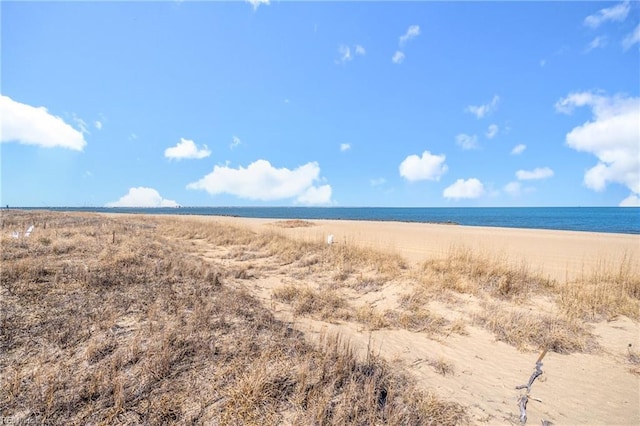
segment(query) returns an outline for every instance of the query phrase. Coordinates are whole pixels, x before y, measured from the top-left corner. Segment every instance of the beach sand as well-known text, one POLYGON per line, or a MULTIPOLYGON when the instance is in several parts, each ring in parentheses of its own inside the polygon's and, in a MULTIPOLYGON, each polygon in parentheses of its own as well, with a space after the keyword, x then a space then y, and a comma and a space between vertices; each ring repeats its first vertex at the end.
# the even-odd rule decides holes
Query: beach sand
POLYGON ((453 248, 467 248, 484 255, 502 258, 517 265, 524 261, 534 271, 539 271, 550 278, 562 281, 571 280, 600 267, 617 266, 625 259, 632 258, 640 272, 640 235, 548 230, 486 227, 471 227, 458 225, 392 222, 329 220, 312 220, 313 227, 277 228, 267 226, 279 222, 273 219, 201 216, 201 220, 209 220, 249 227, 255 231, 277 230, 280 234, 308 241, 326 241, 328 235, 333 235, 335 243, 348 243, 399 254, 415 264, 431 258, 447 256, 453 248))
MULTIPOLYGON (((522 392, 514 388, 527 382, 534 368, 540 350, 522 350, 498 340, 494 334, 473 324, 471 310, 487 300, 470 295, 453 305, 434 302, 429 304, 430 311, 447 318, 466 318, 466 333, 435 337, 424 333, 392 328, 372 329, 350 321, 327 321, 293 315, 290 306, 273 303, 273 291, 285 282, 291 282, 290 271, 285 267, 255 279, 247 288, 271 306, 278 318, 289 321, 311 338, 328 333, 339 333, 364 357, 368 349, 409 371, 425 389, 467 406, 472 424, 519 424, 519 412, 517 401, 522 392), (433 368, 435 360, 451 367, 451 374, 443 374, 433 368)), ((271 232, 306 241, 327 241, 328 235, 333 235, 334 245, 355 245, 400 255, 416 266, 429 259, 445 257, 455 248, 466 248, 490 258, 517 265, 526 264, 529 269, 561 284, 586 276, 595 271, 616 268, 625 261, 638 277, 640 255, 640 236, 617 234, 460 226, 456 225, 332 220, 310 220, 312 226, 292 228, 277 226, 283 220, 227 217, 199 217, 194 220, 247 227, 257 232, 271 232)), ((640 328, 637 322, 622 315, 608 320, 588 324, 600 348, 591 352, 565 354, 549 352, 543 360, 543 375, 534 383, 527 408, 529 424, 539 424, 543 419, 559 425, 625 425, 640 424, 640 373, 627 361, 628 347, 640 348, 640 328)), ((351 304, 366 304, 380 310, 396 308, 398 299, 411 283, 387 285, 363 296, 350 294, 351 304)), ((528 315, 535 317, 539 310, 554 314, 552 299, 544 298, 529 307, 528 315)), ((259 260, 253 266, 259 268, 259 260)), ((299 285, 314 285, 307 282, 299 285)))

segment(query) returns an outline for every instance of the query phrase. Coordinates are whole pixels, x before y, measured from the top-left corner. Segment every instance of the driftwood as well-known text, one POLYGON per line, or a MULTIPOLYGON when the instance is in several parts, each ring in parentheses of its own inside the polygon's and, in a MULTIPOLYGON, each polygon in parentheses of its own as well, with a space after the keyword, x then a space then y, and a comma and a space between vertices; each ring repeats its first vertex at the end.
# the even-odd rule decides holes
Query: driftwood
POLYGON ((541 368, 543 364, 542 361, 548 350, 545 348, 540 355, 536 361, 536 365, 534 371, 530 377, 528 382, 522 385, 516 386, 517 390, 523 389, 527 389, 526 394, 520 396, 518 400, 518 404, 520 411, 520 421, 523 425, 527 422, 526 407, 528 402, 532 384, 543 372, 541 368))
POLYGON ((526 394, 521 396, 518 400, 518 404, 520 411, 520 421, 523 425, 527 421, 526 408, 528 401, 528 394, 527 396, 526 394))

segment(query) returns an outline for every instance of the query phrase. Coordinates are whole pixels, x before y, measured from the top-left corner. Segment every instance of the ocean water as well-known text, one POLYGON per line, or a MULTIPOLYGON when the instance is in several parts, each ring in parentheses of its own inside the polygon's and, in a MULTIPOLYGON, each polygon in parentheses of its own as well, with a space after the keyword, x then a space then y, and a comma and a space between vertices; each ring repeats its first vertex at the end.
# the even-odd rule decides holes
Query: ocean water
POLYGON ((640 234, 640 208, 602 207, 500 208, 394 208, 362 207, 184 207, 180 208, 48 208, 48 210, 129 213, 204 215, 216 215, 261 218, 288 219, 328 219, 394 221, 433 223, 453 223, 468 226, 478 226, 565 230, 633 234, 640 234))

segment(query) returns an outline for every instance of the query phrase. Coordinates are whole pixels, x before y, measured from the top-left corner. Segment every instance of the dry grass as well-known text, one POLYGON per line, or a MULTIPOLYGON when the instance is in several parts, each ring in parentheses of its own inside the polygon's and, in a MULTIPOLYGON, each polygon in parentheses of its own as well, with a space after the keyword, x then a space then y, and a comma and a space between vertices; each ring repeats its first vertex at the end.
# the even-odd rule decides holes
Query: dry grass
POLYGON ((452 303, 451 294, 470 294, 482 301, 480 312, 472 313, 472 322, 485 328, 495 334, 497 339, 521 349, 536 349, 543 346, 560 353, 585 352, 594 350, 597 346, 584 321, 594 321, 609 320, 622 314, 634 320, 640 319, 640 272, 638 266, 630 256, 625 257, 619 265, 603 263, 595 270, 572 282, 564 284, 549 280, 532 271, 525 262, 514 264, 504 257, 496 256, 492 257, 456 246, 445 257, 431 260, 424 263, 418 277, 420 284, 408 298, 415 304, 425 305, 431 297, 452 303), (535 299, 540 297, 552 300, 552 306, 544 309, 552 313, 536 314, 539 308, 535 299), (515 301, 515 306, 506 307, 515 301))
MULTIPOLYGON (((302 335, 278 320, 248 293, 228 282, 236 279, 237 272, 199 261, 187 239, 202 239, 262 253, 272 250, 273 236, 260 236, 238 229, 168 219, 121 216, 116 218, 86 214, 2 211, 2 267, 0 291, 0 414, 13 422, 52 424, 154 424, 177 423, 210 424, 457 424, 466 420, 465 411, 460 405, 439 400, 434 394, 420 392, 409 380, 372 355, 361 361, 337 337, 327 337, 318 348, 307 343, 302 335), (10 230, 25 229, 33 222, 37 227, 30 238, 11 239, 10 230), (167 239, 166 235, 179 235, 183 240, 167 239)), ((278 251, 287 245, 278 239, 278 251)), ((329 302, 333 310, 340 302, 329 302)))
POLYGON ((570 316, 591 321, 605 319, 609 320, 619 315, 624 315, 635 320, 640 320, 640 274, 637 261, 626 255, 618 265, 610 265, 602 262, 592 273, 584 274, 582 278, 559 287, 559 303, 564 312, 570 316))
MULTIPOLYGON (((639 320, 640 272, 631 257, 614 266, 608 264, 574 282, 562 284, 543 279, 524 263, 517 264, 456 247, 443 259, 429 260, 416 272, 399 257, 342 242, 331 245, 292 240, 274 232, 258 232, 213 222, 179 218, 2 211, 0 305, 0 415, 19 421, 49 424, 166 423, 225 424, 456 424, 466 420, 464 409, 459 405, 440 401, 434 394, 419 392, 408 380, 374 355, 360 361, 337 337, 326 337, 318 348, 304 341, 304 336, 281 323, 243 287, 255 278, 283 270, 295 283, 275 289, 273 299, 290 304, 294 313, 328 321, 357 321, 372 329, 399 327, 436 336, 465 332, 469 321, 491 331, 498 339, 523 350, 544 347, 559 353, 596 351, 597 344, 583 320, 598 321, 624 315, 639 320), (388 283, 410 283, 397 308, 381 312, 370 303, 352 304, 352 298, 383 290, 388 283), (446 320, 428 307, 434 299, 458 309, 465 319, 446 320), (204 245, 225 254, 204 263, 197 252, 204 245), (11 230, 24 230, 33 223, 37 227, 30 238, 12 239, 11 230), (542 313, 536 313, 537 296, 556 302, 542 313), (461 312, 466 297, 480 302, 478 311, 461 312)), ((452 374, 454 366, 442 359, 431 359, 429 365, 441 374, 452 374)), ((630 349, 627 360, 637 375, 639 356, 630 349)))
POLYGON ((381 312, 372 305, 364 305, 357 308, 355 314, 355 320, 360 323, 365 325, 371 330, 375 330, 385 328, 391 326, 388 316, 381 312))
POLYGON ((431 359, 427 362, 435 371, 444 376, 448 374, 452 375, 455 373, 455 369, 452 363, 443 358, 439 358, 437 359, 431 359))
POLYGON ((355 244, 337 243, 329 246, 323 242, 300 241, 285 237, 277 232, 267 230, 257 233, 241 227, 207 222, 200 226, 188 225, 181 219, 168 219, 164 229, 173 236, 189 240, 203 240, 212 245, 225 247, 247 253, 253 253, 253 257, 268 257, 277 258, 279 266, 291 266, 304 269, 306 276, 329 273, 334 284, 365 288, 378 287, 400 275, 407 267, 405 260, 401 256, 359 247, 355 244))
POLYGON ((586 325, 578 321, 564 318, 560 316, 554 316, 516 309, 507 309, 499 303, 490 302, 484 304, 483 309, 474 315, 474 323, 487 329, 496 335, 496 339, 516 347, 522 350, 537 350, 544 348, 557 353, 589 352, 597 349, 597 343, 586 325))
POLYGON ((511 265, 506 258, 494 257, 481 253, 477 253, 468 248, 460 247, 453 247, 445 257, 426 261, 423 265, 420 278, 423 285, 435 292, 446 290, 452 290, 459 293, 478 294, 487 294, 491 297, 515 301, 523 301, 532 294, 544 292, 552 287, 552 283, 538 274, 533 273, 524 261, 516 266, 511 265))
MULTIPOLYGON (((421 297, 413 297, 413 295, 406 295, 400 298, 400 304, 399 309, 387 311, 385 315, 389 322, 395 326, 414 332, 424 332, 428 334, 443 334, 449 331, 450 322, 441 316, 434 313, 426 307, 426 301, 421 297)), ((424 293, 418 293, 420 296, 424 293)))
POLYGON ((511 261, 505 256, 493 256, 463 247, 452 247, 445 257, 427 260, 418 271, 412 270, 401 257, 342 242, 331 245, 294 240, 274 233, 266 232, 245 236, 246 230, 238 229, 232 231, 227 229, 214 233, 213 242, 219 241, 221 236, 235 231, 241 236, 223 239, 240 243, 244 250, 263 251, 262 256, 277 258, 280 266, 287 265, 298 279, 310 285, 278 290, 282 301, 293 302, 295 313, 333 321, 342 320, 357 321, 373 329, 395 327, 432 334, 466 333, 464 320, 458 319, 454 324, 433 313, 427 306, 431 299, 440 300, 450 305, 460 305, 458 294, 467 294, 489 302, 514 302, 523 309, 538 310, 534 300, 541 296, 556 302, 549 314, 519 314, 514 311, 501 318, 527 325, 524 329, 545 330, 545 337, 535 337, 537 332, 509 331, 492 326, 491 311, 468 315, 468 319, 484 326, 493 332, 497 338, 520 348, 534 347, 543 340, 560 352, 584 351, 593 349, 588 331, 578 320, 598 321, 624 315, 636 320, 640 318, 640 272, 630 257, 625 258, 620 265, 603 264, 595 271, 574 282, 562 284, 548 279, 531 269, 525 261, 511 261), (347 288, 360 293, 378 291, 391 282, 405 282, 412 279, 416 284, 410 295, 403 298, 397 309, 380 312, 369 306, 358 306, 353 316, 342 291, 347 288), (285 292, 298 292, 295 299, 286 300, 285 292), (577 332, 576 340, 570 336, 577 332))
POLYGON ((275 222, 273 225, 277 227, 284 228, 288 228, 311 227, 316 225, 312 222, 303 220, 296 219, 292 220, 286 220, 275 222))
POLYGON ((629 371, 635 374, 640 375, 640 355, 637 351, 632 349, 632 344, 628 344, 626 360, 631 366, 629 371))
POLYGON ((299 315, 314 316, 322 320, 334 321, 339 320, 347 320, 351 318, 351 310, 345 298, 339 295, 336 291, 330 290, 316 290, 306 286, 287 285, 282 287, 276 288, 273 292, 274 299, 292 305, 294 314, 299 315))

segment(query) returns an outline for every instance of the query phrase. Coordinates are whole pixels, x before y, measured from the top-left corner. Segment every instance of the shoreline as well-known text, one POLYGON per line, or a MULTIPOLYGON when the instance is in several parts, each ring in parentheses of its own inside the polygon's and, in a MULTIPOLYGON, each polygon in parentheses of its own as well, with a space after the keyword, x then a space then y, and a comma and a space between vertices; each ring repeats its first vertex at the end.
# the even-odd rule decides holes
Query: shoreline
POLYGON ((346 243, 402 256, 411 263, 418 264, 431 259, 443 258, 460 249, 469 250, 475 255, 509 264, 515 268, 524 267, 532 272, 561 283, 576 280, 606 270, 619 270, 622 266, 640 274, 640 263, 633 259, 640 259, 640 234, 630 234, 603 232, 482 226, 458 225, 404 221, 337 219, 297 219, 314 224, 309 227, 284 228, 271 225, 293 219, 287 218, 260 218, 233 216, 159 213, 150 212, 111 212, 51 210, 59 213, 94 214, 109 216, 145 216, 190 221, 226 223, 248 228, 258 232, 276 232, 285 236, 310 242, 326 242, 328 235, 332 235, 335 243, 346 243))
POLYGON ((128 214, 148 214, 210 216, 221 216, 238 218, 283 220, 287 219, 364 221, 439 224, 454 224, 462 226, 519 229, 562 230, 584 232, 611 233, 629 235, 640 235, 640 209, 613 207, 558 207, 456 208, 393 208, 335 207, 323 208, 301 207, 195 207, 173 208, 129 208, 30 207, 15 209, 34 210, 128 214), (515 215, 498 213, 502 211, 520 211, 515 215), (590 211, 607 211, 610 213, 592 215, 590 211), (541 210, 542 213, 529 213, 541 210), (588 213, 575 213, 579 211, 588 213))

